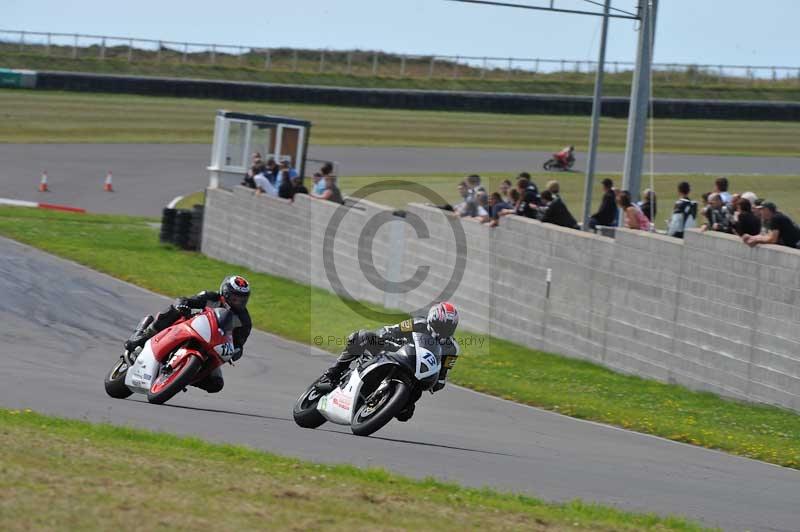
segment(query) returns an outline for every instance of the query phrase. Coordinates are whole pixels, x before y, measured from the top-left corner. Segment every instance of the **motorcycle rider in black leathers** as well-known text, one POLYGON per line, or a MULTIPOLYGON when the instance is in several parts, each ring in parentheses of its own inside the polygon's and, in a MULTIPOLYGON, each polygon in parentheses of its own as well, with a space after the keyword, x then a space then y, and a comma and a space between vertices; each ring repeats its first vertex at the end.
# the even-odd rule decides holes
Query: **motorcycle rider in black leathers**
MULTIPOLYGON (((402 345, 413 340, 412 333, 422 333, 431 334, 441 345, 442 365, 437 382, 431 390, 431 393, 441 390, 445 385, 447 373, 453 367, 460 352, 460 347, 453 336, 458 324, 458 314, 454 305, 448 302, 441 302, 431 307, 426 318, 411 318, 394 325, 385 326, 375 331, 361 330, 351 333, 347 340, 346 348, 337 359, 336 363, 325 372, 316 385, 319 393, 328 393, 335 388, 341 377, 353 361, 358 359, 367 351, 376 354, 381 351, 395 349, 388 341, 402 345)), ((399 421, 407 421, 412 417, 418 396, 410 401, 409 406, 396 416, 399 421)))
MULTIPOLYGON (((126 350, 131 353, 138 347, 143 347, 147 340, 170 326, 182 316, 187 317, 191 315, 192 309, 202 309, 206 307, 225 307, 230 309, 235 316, 232 337, 234 350, 230 357, 232 361, 238 360, 243 355, 243 347, 251 331, 252 323, 246 306, 250 296, 250 286, 245 278, 234 275, 224 278, 218 292, 203 291, 194 296, 179 298, 174 303, 155 317, 148 315, 140 322, 132 335, 124 344, 126 350)), ((221 368, 216 368, 209 376, 194 385, 211 393, 220 392, 224 385, 221 368)))

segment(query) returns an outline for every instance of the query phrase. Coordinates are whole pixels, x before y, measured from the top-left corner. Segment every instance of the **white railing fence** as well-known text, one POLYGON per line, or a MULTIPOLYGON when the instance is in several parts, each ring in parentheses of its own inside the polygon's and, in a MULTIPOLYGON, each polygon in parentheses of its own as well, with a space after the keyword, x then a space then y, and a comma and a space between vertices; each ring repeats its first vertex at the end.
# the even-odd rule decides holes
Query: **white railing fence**
MULTIPOLYGON (((239 65, 258 69, 309 73, 393 77, 516 80, 543 78, 555 80, 589 81, 598 66, 595 61, 567 59, 392 54, 378 51, 271 48, 224 44, 185 42, 99 35, 35 32, 16 30, 0 30, 0 53, 31 54, 62 58, 124 61, 130 63, 144 62, 233 66, 239 65)), ((710 83, 735 82, 746 84, 780 83, 800 85, 800 66, 721 65, 674 63, 657 63, 652 66, 658 82, 710 83)), ((634 63, 626 61, 607 61, 607 71, 611 82, 630 78, 634 63)))

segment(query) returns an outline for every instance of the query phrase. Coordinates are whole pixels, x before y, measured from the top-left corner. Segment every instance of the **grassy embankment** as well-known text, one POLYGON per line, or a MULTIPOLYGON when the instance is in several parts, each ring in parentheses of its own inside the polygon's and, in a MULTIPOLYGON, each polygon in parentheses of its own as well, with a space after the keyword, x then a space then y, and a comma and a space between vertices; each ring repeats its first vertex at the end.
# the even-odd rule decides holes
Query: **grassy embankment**
POLYGON ((680 518, 635 514, 578 501, 562 504, 545 503, 530 497, 461 487, 432 480, 413 480, 377 469, 319 465, 237 446, 212 444, 201 440, 108 425, 60 419, 30 412, 0 409, 0 529, 7 531, 38 530, 128 530, 146 521, 146 529, 193 530, 203 529, 226 530, 454 530, 459 529, 556 531, 563 530, 701 530, 700 526, 680 518))
MULTIPOLYGON (((487 393, 566 414, 763 460, 789 467, 800 468, 800 415, 777 408, 729 401, 708 393, 693 392, 681 387, 618 374, 591 363, 541 352, 487 336, 481 345, 471 342, 452 374, 453 382, 487 393)), ((0 209, 0 234, 32 245, 163 294, 174 296, 193 292, 213 285, 234 269, 249 277, 255 289, 249 306, 255 327, 304 343, 312 343, 314 336, 339 337, 356 328, 378 326, 355 314, 335 296, 327 292, 273 276, 250 271, 193 253, 158 244, 157 233, 148 223, 149 219, 106 215, 81 215, 6 207, 0 209), (189 270, 194 273, 190 279, 181 273, 189 270)), ((339 345, 327 345, 328 350, 336 351, 339 345)))
MULTIPOLYGON (((110 74, 152 76, 346 87, 556 94, 590 96, 593 90, 594 74, 569 71, 536 73, 499 68, 485 72, 482 79, 480 69, 442 61, 436 62, 434 78, 429 77, 429 60, 407 61, 405 76, 400 76, 400 58, 384 56, 379 62, 377 76, 372 75, 371 54, 360 54, 348 75, 344 54, 328 54, 323 73, 319 72, 319 54, 300 54, 295 68, 289 53, 273 54, 270 70, 264 69, 264 55, 245 55, 240 65, 239 58, 217 54, 217 64, 212 65, 207 55, 189 54, 185 63, 179 53, 164 52, 158 62, 153 51, 147 58, 140 50, 132 62, 127 62, 127 49, 105 54, 107 59, 99 60, 97 50, 81 49, 77 59, 71 58, 71 50, 46 56, 42 53, 20 52, 0 46, 0 67, 110 74)), ((654 77, 654 96, 668 98, 800 101, 800 83, 795 79, 780 80, 721 77, 717 74, 694 70, 690 72, 655 72, 654 77)), ((605 96, 630 96, 631 71, 615 73, 613 63, 607 66, 604 88, 605 96)))
MULTIPOLYGON (((311 143, 319 145, 412 146, 534 150, 552 151, 573 143, 580 152, 587 150, 589 117, 394 110, 313 105, 154 97, 114 94, 99 94, 3 89, 0 93, 0 107, 3 119, 0 123, 0 143, 211 143, 213 118, 217 109, 224 108, 249 112, 297 117, 312 121, 311 143)), ((800 152, 800 122, 771 122, 656 119, 655 124, 655 146, 659 152, 722 155, 793 156, 800 152)), ((601 122, 600 151, 624 151, 627 123, 625 119, 604 118, 601 122)), ((535 161, 536 168, 544 161, 535 161)))

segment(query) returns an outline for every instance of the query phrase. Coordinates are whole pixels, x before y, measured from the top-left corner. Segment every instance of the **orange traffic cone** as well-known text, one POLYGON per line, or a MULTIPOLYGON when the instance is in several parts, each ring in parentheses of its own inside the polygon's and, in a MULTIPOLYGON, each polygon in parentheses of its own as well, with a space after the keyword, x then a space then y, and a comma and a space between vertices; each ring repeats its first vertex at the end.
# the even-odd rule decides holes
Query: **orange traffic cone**
POLYGON ((47 192, 49 191, 48 184, 48 176, 46 171, 44 171, 41 176, 40 184, 38 190, 41 192, 47 192))
POLYGON ((106 176, 103 189, 107 192, 113 192, 112 179, 112 172, 108 170, 107 176, 106 176))

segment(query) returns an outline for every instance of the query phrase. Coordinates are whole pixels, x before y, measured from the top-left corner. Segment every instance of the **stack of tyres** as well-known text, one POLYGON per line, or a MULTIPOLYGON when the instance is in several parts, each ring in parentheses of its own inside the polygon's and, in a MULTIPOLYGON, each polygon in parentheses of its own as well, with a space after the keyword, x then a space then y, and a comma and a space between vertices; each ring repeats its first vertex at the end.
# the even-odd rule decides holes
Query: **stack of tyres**
POLYGON ((195 204, 192 211, 191 226, 189 232, 189 238, 185 249, 194 250, 199 250, 202 237, 202 231, 204 206, 199 204, 195 204))
POLYGON ((181 209, 177 211, 175 218, 175 224, 173 236, 173 243, 183 248, 187 248, 190 236, 190 232, 192 224, 192 211, 190 210, 181 209))
POLYGON ((164 208, 162 212, 162 218, 160 234, 160 241, 163 243, 172 243, 175 230, 175 226, 177 210, 173 208, 164 208))

